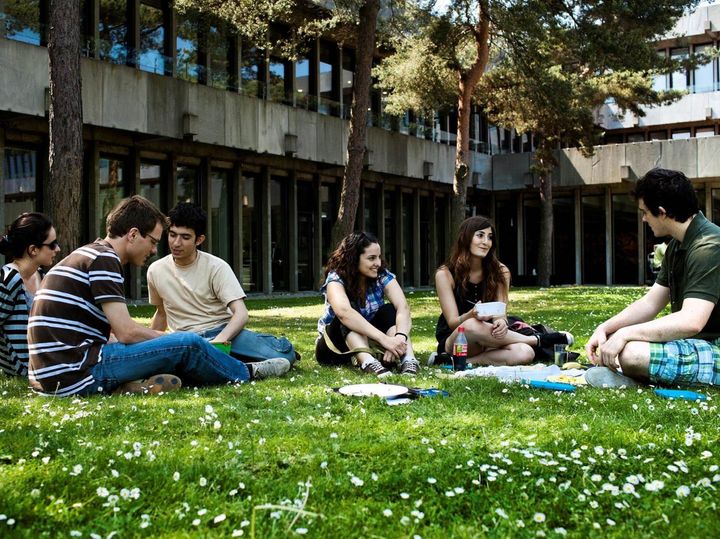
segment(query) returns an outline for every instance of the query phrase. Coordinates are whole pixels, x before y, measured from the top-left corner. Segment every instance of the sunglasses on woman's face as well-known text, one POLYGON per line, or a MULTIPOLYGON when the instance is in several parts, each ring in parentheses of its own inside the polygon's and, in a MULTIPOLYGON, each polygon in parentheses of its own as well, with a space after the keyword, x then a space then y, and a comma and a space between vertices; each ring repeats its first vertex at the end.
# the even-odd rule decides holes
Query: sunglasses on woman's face
POLYGON ((57 238, 51 242, 47 243, 43 243, 39 245, 41 246, 45 246, 53 250, 60 246, 59 245, 57 238))

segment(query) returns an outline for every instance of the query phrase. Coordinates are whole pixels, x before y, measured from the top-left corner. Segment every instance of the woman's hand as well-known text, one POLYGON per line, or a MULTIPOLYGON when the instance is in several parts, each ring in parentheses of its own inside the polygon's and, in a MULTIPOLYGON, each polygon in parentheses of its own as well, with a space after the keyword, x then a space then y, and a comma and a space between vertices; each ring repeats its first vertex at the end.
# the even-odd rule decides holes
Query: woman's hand
POLYGON ((386 336, 380 344, 382 345, 385 350, 384 359, 387 362, 393 362, 403 356, 407 350, 407 339, 402 335, 396 335, 392 336, 386 336))
POLYGON ((491 330, 491 334, 493 338, 497 339, 501 339, 507 335, 508 331, 508 320, 504 319, 498 319, 493 322, 491 330))

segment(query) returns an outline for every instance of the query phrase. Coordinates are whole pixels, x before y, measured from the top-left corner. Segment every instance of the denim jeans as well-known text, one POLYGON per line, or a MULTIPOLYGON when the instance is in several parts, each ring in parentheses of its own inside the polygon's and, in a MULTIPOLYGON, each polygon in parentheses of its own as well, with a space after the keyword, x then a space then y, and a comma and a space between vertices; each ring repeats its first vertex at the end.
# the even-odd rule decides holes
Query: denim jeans
POLYGON ((247 366, 240 361, 222 352, 196 334, 185 332, 176 332, 143 342, 132 344, 113 343, 102 346, 101 361, 91 369, 96 382, 84 390, 80 394, 109 393, 126 381, 142 379, 161 373, 174 374, 180 377, 184 385, 202 386, 241 382, 249 380, 250 376, 247 366))
MULTIPOLYGON (((292 365, 296 359, 295 352, 293 346, 287 338, 254 332, 244 328, 231 342, 231 353, 235 356, 244 361, 260 361, 272 358, 283 358, 288 360, 292 365)), ((223 325, 200 332, 200 336, 211 341, 226 327, 223 325)))

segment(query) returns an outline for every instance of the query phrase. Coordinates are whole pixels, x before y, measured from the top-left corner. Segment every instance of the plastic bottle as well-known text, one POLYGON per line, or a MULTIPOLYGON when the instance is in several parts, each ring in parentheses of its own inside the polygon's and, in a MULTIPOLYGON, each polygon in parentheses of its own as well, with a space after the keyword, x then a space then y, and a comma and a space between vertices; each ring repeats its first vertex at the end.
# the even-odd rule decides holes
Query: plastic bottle
POLYGON ((460 325, 453 346, 453 367, 455 371, 464 371, 467 365, 468 343, 465 333, 465 328, 460 325))

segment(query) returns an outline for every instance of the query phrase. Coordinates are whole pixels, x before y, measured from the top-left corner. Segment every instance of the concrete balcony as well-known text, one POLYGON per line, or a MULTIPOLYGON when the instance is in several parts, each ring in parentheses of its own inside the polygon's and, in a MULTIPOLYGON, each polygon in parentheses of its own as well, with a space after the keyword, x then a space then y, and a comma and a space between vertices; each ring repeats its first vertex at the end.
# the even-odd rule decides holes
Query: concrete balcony
MULTIPOLYGON (((159 75, 148 73, 129 67, 83 58, 81 66, 84 123, 91 125, 180 140, 190 137, 193 141, 284 157, 286 134, 295 135, 294 157, 324 164, 342 166, 346 160, 348 121, 338 118, 159 75)), ((452 184, 456 148, 372 127, 368 134, 369 168, 374 172, 419 179, 425 179, 426 162, 432 163, 432 181, 452 184)), ((0 38, 0 110, 41 117, 46 114, 45 93, 48 86, 48 56, 45 48, 0 38)), ((474 154, 473 167, 488 179, 490 156, 474 154)))

